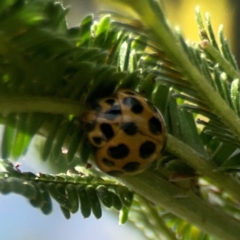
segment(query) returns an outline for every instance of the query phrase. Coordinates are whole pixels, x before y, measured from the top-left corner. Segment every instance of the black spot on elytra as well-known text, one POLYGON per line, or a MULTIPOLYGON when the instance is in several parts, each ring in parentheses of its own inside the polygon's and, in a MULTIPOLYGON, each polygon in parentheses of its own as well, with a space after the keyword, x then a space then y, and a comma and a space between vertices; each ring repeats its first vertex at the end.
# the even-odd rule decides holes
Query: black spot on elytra
POLYGON ((114 132, 111 125, 106 123, 102 123, 100 126, 100 128, 102 132, 107 139, 107 140, 111 139, 114 135, 114 132))
POLYGON ((115 170, 114 171, 110 171, 105 173, 111 176, 116 176, 114 177, 122 175, 124 172, 115 170))
POLYGON ((128 106, 132 112, 136 113, 137 114, 141 113, 143 110, 143 106, 141 104, 136 98, 132 97, 127 97, 123 99, 123 104, 128 106))
POLYGON ((92 131, 95 127, 96 123, 96 121, 91 121, 93 122, 87 122, 85 126, 86 127, 86 131, 88 132, 92 131))
POLYGON ((98 137, 93 137, 93 141, 96 145, 100 145, 102 142, 102 138, 98 137))
POLYGON ((102 161, 103 164, 107 166, 111 167, 115 166, 115 163, 112 161, 105 158, 103 158, 102 161))
POLYGON ((113 105, 115 103, 115 99, 113 98, 108 98, 110 99, 106 99, 105 102, 110 105, 113 105))
POLYGON ((135 135, 138 129, 136 124, 133 122, 124 122, 126 123, 122 123, 121 128, 127 135, 135 135))
POLYGON ((156 135, 161 133, 162 131, 162 126, 160 121, 156 117, 152 117, 148 122, 149 129, 151 132, 152 133, 156 135))
POLYGON ((115 159, 121 159, 127 156, 128 156, 129 152, 129 148, 124 144, 119 144, 118 146, 114 147, 109 147, 108 150, 108 155, 111 157, 115 159))
POLYGON ((155 144, 154 143, 150 141, 147 141, 143 143, 140 147, 140 151, 139 153, 141 158, 145 159, 151 156, 154 152, 156 148, 155 144))
POLYGON ((140 164, 141 163, 135 162, 130 162, 128 163, 123 166, 123 170, 127 171, 128 172, 133 172, 137 170, 139 168, 140 164))
POLYGON ((112 105, 112 107, 108 110, 104 112, 103 117, 107 119, 108 120, 112 121, 116 119, 120 114, 121 116, 122 111, 121 110, 120 105, 112 105))

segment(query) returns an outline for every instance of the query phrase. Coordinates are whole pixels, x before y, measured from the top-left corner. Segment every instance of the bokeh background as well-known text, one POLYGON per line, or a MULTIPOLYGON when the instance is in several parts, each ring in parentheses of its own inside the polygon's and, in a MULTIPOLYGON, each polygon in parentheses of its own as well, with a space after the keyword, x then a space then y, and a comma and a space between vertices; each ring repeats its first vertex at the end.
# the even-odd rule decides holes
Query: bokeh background
MULTIPOLYGON (((93 216, 88 219, 84 219, 80 213, 72 216, 70 220, 66 220, 61 212, 58 205, 54 203, 53 212, 47 216, 43 215, 39 210, 32 207, 29 204, 23 197, 12 194, 4 196, 0 194, 0 240, 64 240, 68 239, 75 240, 121 240, 142 240, 146 239, 143 234, 130 224, 126 224, 122 226, 118 225, 118 219, 116 214, 106 211, 103 213, 103 217, 98 221, 93 216)), ((186 38, 190 41, 199 42, 197 25, 194 19, 194 10, 196 6, 200 6, 202 13, 209 12, 211 16, 214 30, 217 34, 219 24, 224 24, 225 34, 229 42, 239 64, 240 60, 239 38, 240 32, 239 22, 240 10, 240 1, 238 0, 177 0, 165 0, 161 3, 172 27, 178 26, 186 38)), ((69 27, 78 25, 84 16, 91 13, 98 14, 100 9, 94 0, 64 0, 63 5, 71 7, 67 18, 69 27)), ((26 156, 19 161, 22 163, 21 170, 26 171, 51 173, 53 166, 42 162, 37 152, 41 144, 41 137, 35 140, 26 156)))

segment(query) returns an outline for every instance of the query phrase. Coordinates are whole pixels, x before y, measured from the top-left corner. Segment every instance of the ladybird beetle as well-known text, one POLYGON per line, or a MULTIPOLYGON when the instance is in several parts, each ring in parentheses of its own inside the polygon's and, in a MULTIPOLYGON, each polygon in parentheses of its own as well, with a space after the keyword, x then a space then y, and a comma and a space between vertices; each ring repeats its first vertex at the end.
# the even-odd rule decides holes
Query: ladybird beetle
POLYGON ((125 175, 133 175, 142 172, 154 161, 160 158, 166 142, 166 137, 167 135, 164 120, 161 114, 153 104, 136 92, 128 89, 124 89, 118 91, 112 96, 101 99, 83 114, 82 118, 87 137, 94 150, 94 154, 96 165, 104 172, 112 176, 125 175))

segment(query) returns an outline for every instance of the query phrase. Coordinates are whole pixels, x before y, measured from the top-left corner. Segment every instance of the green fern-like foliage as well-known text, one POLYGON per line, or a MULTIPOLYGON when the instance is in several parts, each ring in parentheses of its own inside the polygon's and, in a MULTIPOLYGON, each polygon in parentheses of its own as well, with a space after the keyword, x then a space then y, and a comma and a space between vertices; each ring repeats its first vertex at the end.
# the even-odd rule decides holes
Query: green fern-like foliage
POLYGON ((128 210, 131 205, 133 194, 125 187, 112 180, 105 180, 99 177, 96 177, 78 172, 74 172, 70 171, 66 174, 51 175, 39 173, 36 175, 30 172, 21 172, 17 166, 14 167, 13 164, 5 160, 1 160, 0 164, 3 169, 1 175, 0 192, 6 194, 11 192, 19 194, 27 198, 33 206, 41 209, 44 214, 48 214, 51 212, 52 208, 51 198, 55 199, 58 203, 65 217, 69 220, 71 212, 73 214, 80 209, 83 216, 85 218, 89 217, 92 212, 96 218, 101 218, 102 212, 100 202, 107 208, 111 208, 112 207, 119 211, 124 208, 128 210))
POLYGON ((45 215, 51 212, 51 199, 56 199, 65 217, 69 218, 80 209, 83 217, 89 217, 91 212, 99 219, 102 214, 102 207, 111 208, 119 211, 120 223, 124 223, 128 219, 150 239, 221 239, 238 239, 240 234, 239 211, 239 148, 240 142, 239 69, 221 30, 218 44, 213 33, 209 16, 206 16, 206 28, 198 9, 196 14, 200 32, 200 44, 186 43, 182 35, 168 26, 160 7, 154 0, 145 0, 134 6, 131 1, 115 0, 114 2, 123 4, 135 11, 139 18, 134 20, 128 16, 121 16, 121 10, 111 16, 107 15, 94 19, 92 15, 85 16, 79 27, 68 28, 65 19, 67 11, 62 5, 50 0, 45 1, 1 0, 0 5, 0 122, 3 128, 1 151, 0 174, 0 190, 1 194, 16 193, 27 198, 32 206, 39 208, 45 215), (113 179, 93 169, 83 170, 91 157, 91 149, 86 141, 81 121, 81 114, 87 107, 101 97, 110 96, 117 88, 128 88, 136 90, 154 103, 161 111, 165 119, 168 132, 168 139, 164 156, 147 171, 136 176, 113 179), (40 153, 42 160, 51 162, 52 166, 62 165, 65 173, 54 175, 38 173, 21 172, 20 167, 13 162, 25 155, 37 135, 43 136, 44 142, 40 153), (77 171, 69 170, 77 166, 77 171), (124 21, 119 22, 119 15, 124 21))

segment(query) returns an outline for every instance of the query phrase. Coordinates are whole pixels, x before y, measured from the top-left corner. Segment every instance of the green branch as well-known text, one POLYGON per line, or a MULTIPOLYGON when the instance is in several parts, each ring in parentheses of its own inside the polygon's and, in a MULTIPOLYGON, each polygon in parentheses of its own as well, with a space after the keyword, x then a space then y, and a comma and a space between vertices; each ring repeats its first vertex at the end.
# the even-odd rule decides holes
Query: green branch
POLYGON ((209 233, 220 239, 238 240, 240 235, 240 224, 234 219, 228 215, 212 207, 201 199, 195 195, 191 192, 187 193, 183 190, 163 179, 155 173, 148 171, 133 177, 123 177, 118 179, 122 182, 128 187, 136 192, 140 195, 145 197, 148 200, 156 205, 161 207, 169 211, 173 214, 190 222, 197 226, 204 231, 209 233))
POLYGON ((65 99, 51 98, 43 97, 0 97, 0 113, 5 114, 7 114, 13 112, 38 112, 42 113, 61 114, 69 115, 80 116, 85 107, 81 106, 79 102, 67 100, 65 99))
POLYGON ((190 147, 174 137, 170 135, 168 135, 168 139, 166 147, 166 150, 175 156, 176 156, 183 160, 188 164, 193 167, 196 171, 200 173, 200 174, 209 178, 216 183, 219 187, 224 188, 224 190, 230 194, 239 202, 240 202, 240 197, 239 193, 240 189, 240 183, 235 180, 228 175, 223 174, 225 173, 213 171, 217 169, 216 168, 208 159, 206 159, 190 147))
POLYGON ((221 53, 212 45, 210 44, 208 40, 203 40, 200 46, 201 46, 201 48, 209 54, 222 68, 231 78, 236 79, 240 79, 240 73, 234 69, 234 68, 226 59, 222 57, 221 53))
POLYGON ((151 220, 150 223, 152 227, 152 229, 151 229, 155 234, 158 239, 176 240, 176 236, 175 235, 166 225, 163 219, 159 216, 158 211, 157 209, 153 207, 151 203, 144 198, 136 194, 135 199, 138 201, 141 208, 141 212, 146 216, 146 220, 148 220, 148 216, 151 216, 151 220))

